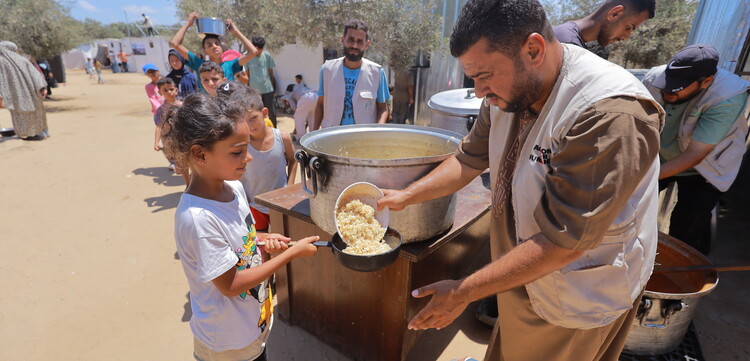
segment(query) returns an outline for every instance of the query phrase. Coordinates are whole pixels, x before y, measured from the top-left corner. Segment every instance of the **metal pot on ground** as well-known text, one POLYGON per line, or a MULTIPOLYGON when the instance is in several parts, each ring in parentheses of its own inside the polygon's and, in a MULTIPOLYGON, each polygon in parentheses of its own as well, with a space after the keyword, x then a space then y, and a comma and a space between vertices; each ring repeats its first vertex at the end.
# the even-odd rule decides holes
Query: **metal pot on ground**
POLYGON ((428 102, 428 105, 431 109, 430 126, 452 131, 464 136, 469 132, 477 118, 483 99, 484 98, 477 98, 473 88, 464 88, 445 91, 433 95, 428 102))
MULTIPOLYGON (((636 355, 660 355, 672 351, 680 344, 684 337, 701 298, 714 290, 718 282, 718 274, 714 271, 704 271, 702 272, 654 273, 650 278, 624 346, 624 352, 636 355)), ((697 265, 711 265, 710 259, 688 245, 666 234, 660 233, 655 264, 665 267, 697 265)))
MULTIPOLYGON (((391 124, 375 124, 332 127, 309 133, 300 139, 301 150, 294 156, 301 166, 303 188, 310 194, 310 214, 316 225, 330 234, 337 233, 332 211, 341 192, 352 183, 363 181, 372 183, 381 188, 402 189, 427 174, 456 150, 460 140, 460 135, 445 130, 419 126, 391 124)), ((390 226, 400 231, 404 243, 427 239, 444 232, 450 228, 454 221, 456 195, 454 194, 426 202, 409 206, 401 211, 390 213, 390 226)))

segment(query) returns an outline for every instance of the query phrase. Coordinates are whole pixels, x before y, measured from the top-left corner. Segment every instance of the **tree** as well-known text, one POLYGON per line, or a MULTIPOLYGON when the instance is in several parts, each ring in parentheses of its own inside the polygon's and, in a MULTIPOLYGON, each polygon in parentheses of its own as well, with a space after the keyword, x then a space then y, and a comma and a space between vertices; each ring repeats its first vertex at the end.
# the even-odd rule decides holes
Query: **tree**
MULTIPOLYGON (((367 57, 383 64, 387 64, 396 69, 407 69, 418 50, 434 50, 443 45, 439 32, 442 21, 435 11, 435 2, 426 0, 276 0, 272 2, 249 0, 175 0, 181 18, 185 19, 189 13, 196 11, 202 16, 209 16, 223 18, 231 18, 246 35, 258 34, 266 38, 268 50, 278 49, 284 45, 299 42, 306 45, 315 46, 322 43, 325 47, 336 48, 341 47, 340 39, 345 21, 354 18, 360 18, 368 23, 372 44, 368 51, 367 57)), ((196 37, 186 37, 186 45, 190 47, 200 47, 196 37)))
POLYGON ((639 28, 627 41, 619 43, 613 45, 610 60, 628 68, 648 68, 667 63, 672 56, 685 46, 695 14, 697 5, 697 0, 659 0, 657 6, 655 17, 642 24, 639 28))
POLYGON ((113 38, 122 38, 128 35, 127 33, 122 31, 116 24, 109 24, 105 25, 95 20, 87 18, 82 22, 83 34, 86 40, 113 38))
POLYGON ((74 47, 79 43, 81 31, 81 23, 75 20, 69 16, 69 9, 52 0, 0 0, 0 39, 13 41, 26 53, 33 57, 40 59, 50 58, 74 47))
MULTIPOLYGON (((656 4, 656 13, 654 18, 648 20, 639 27, 628 40, 616 43, 607 47, 610 53, 609 60, 627 68, 648 68, 665 63, 679 50, 685 46, 691 28, 698 0, 658 0, 656 4)), ((600 6, 602 1, 592 0, 565 0, 559 1, 543 0, 550 22, 555 25, 571 20, 583 18, 594 11, 600 6)))

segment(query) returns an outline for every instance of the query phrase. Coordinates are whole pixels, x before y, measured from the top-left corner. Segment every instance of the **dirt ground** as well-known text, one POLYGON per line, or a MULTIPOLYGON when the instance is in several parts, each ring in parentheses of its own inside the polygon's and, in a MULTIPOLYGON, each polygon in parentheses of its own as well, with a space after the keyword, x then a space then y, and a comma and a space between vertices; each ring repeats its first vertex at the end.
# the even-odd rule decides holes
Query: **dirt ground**
MULTIPOLYGON (((154 128, 149 104, 143 87, 149 80, 141 74, 103 73, 106 84, 98 85, 82 72, 68 72, 68 83, 53 90, 52 100, 46 102, 51 137, 46 141, 28 142, 15 137, 0 138, 0 274, 0 340, 0 360, 192 360, 192 337, 189 327, 188 287, 176 252, 173 235, 173 214, 184 186, 182 178, 171 173, 163 156, 152 149, 154 128)), ((418 345, 413 360, 446 360, 466 356, 482 357, 491 330, 477 323, 469 311, 457 324, 441 332, 427 332, 418 345)), ((304 331, 276 321, 269 345, 269 355, 275 360, 348 360, 345 356, 326 346, 304 331)), ((7 110, 0 109, 0 128, 12 126, 7 110)), ((281 129, 292 130, 294 121, 288 117, 281 117, 281 129)))
MULTIPOLYGON (((192 338, 189 327, 188 288, 176 253, 172 231, 174 210, 184 187, 183 179, 169 172, 163 155, 152 150, 153 126, 149 105, 143 90, 148 78, 139 74, 103 74, 106 84, 98 85, 82 72, 68 72, 68 83, 52 91, 54 100, 46 101, 51 139, 39 142, 25 142, 16 137, 0 138, 0 274, 0 340, 0 360, 192 360, 192 338)), ((718 289, 703 300, 695 321, 707 360, 750 360, 750 296, 750 277, 745 273, 722 273, 718 289)), ((425 331, 409 360, 449 360, 470 355, 481 360, 491 331, 474 320, 472 304, 456 323, 441 331, 425 331)), ((750 227, 746 205, 750 203, 748 192, 736 184, 723 204, 719 228, 719 241, 712 257, 716 263, 747 263, 750 258, 750 227)), ((275 360, 345 360, 349 358, 317 341, 314 336, 277 320, 269 344, 269 357, 275 360)), ((11 126, 8 112, 0 109, 0 128, 11 126)), ((281 117, 280 128, 290 130, 294 126, 291 118, 281 117)), ((737 182, 747 186, 750 176, 746 171, 737 182)))

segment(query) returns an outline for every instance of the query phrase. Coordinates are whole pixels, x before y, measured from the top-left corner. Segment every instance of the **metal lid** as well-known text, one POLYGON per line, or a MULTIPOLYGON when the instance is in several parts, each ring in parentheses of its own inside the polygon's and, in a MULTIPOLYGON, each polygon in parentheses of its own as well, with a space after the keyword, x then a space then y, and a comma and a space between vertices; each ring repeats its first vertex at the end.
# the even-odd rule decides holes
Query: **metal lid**
POLYGON ((464 116, 473 115, 478 115, 483 99, 484 98, 477 98, 473 88, 464 88, 460 89, 455 89, 441 92, 433 95, 427 103, 430 108, 454 115, 464 116))

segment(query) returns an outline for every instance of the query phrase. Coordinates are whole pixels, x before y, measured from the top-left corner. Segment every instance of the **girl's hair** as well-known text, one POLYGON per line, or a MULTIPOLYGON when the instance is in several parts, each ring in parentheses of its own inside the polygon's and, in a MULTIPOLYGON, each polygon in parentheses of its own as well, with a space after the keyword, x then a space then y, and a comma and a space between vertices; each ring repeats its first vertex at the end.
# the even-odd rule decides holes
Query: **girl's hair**
POLYGON ((167 152, 173 154, 176 162, 185 166, 189 166, 189 151, 193 145, 198 145, 209 150, 217 142, 227 138, 235 132, 235 121, 223 114, 224 102, 201 93, 194 93, 185 98, 182 106, 169 108, 163 129, 163 137, 165 141, 165 148, 169 148, 167 152))
POLYGON ((250 110, 262 111, 264 107, 260 93, 256 89, 235 81, 228 81, 219 85, 217 89, 217 98, 226 104, 224 114, 234 120, 238 120, 250 110))

